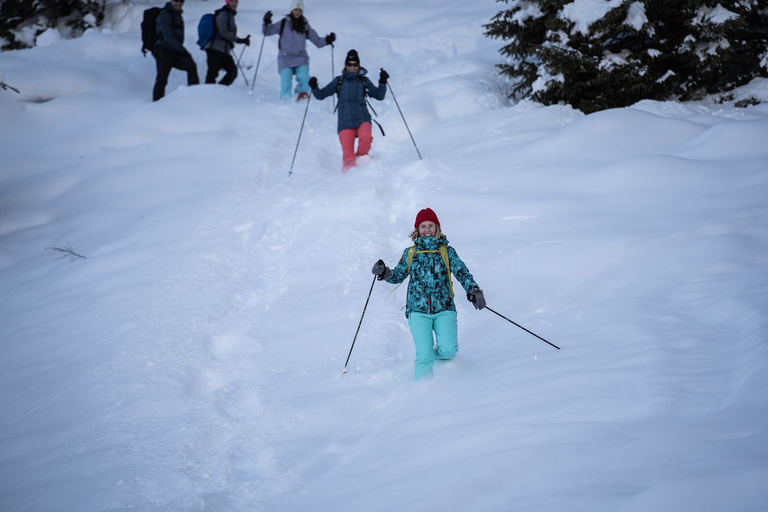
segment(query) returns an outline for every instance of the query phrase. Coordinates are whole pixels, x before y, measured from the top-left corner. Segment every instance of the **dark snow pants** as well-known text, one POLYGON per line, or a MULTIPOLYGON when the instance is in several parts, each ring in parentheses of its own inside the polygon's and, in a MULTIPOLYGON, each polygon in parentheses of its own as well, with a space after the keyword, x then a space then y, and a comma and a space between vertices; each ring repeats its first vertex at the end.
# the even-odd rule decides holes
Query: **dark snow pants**
POLYGON ((205 83, 210 84, 215 83, 220 70, 223 68, 226 73, 219 83, 228 86, 232 84, 236 78, 238 74, 237 66, 232 56, 217 50, 206 49, 208 68, 205 83))
POLYGON ((157 71, 157 76, 153 91, 153 102, 161 99, 165 94, 165 89, 170 71, 174 68, 187 72, 187 81, 189 86, 199 84, 199 79, 196 64, 188 52, 179 52, 157 45, 153 51, 153 55, 156 59, 157 71))

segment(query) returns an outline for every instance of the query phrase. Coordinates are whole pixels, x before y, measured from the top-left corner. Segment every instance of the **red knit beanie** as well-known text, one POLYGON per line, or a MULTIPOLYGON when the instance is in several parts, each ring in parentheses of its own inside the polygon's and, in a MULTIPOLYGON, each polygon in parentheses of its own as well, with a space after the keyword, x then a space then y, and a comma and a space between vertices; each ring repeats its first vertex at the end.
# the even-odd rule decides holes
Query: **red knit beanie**
POLYGON ((440 223, 436 215, 433 210, 429 208, 425 208, 418 212, 415 221, 414 228, 417 230, 420 224, 426 221, 431 221, 435 223, 440 228, 440 223))

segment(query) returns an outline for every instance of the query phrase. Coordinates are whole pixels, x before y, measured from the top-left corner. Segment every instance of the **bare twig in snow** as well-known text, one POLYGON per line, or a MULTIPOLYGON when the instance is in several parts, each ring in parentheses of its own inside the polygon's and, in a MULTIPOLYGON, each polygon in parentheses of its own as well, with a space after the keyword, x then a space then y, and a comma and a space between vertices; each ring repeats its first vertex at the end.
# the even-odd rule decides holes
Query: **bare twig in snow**
POLYGON ((46 248, 63 253, 59 259, 64 258, 70 258, 70 262, 80 258, 86 259, 86 257, 74 251, 69 242, 67 241, 67 247, 50 247, 46 248))

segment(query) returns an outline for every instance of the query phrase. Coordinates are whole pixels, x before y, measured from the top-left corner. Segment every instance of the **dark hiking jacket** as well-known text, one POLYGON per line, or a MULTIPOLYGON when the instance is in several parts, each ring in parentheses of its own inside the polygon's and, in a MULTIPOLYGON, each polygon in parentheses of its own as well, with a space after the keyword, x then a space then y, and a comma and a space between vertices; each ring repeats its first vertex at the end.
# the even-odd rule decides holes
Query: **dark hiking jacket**
POLYGON ((184 24, 181 10, 175 10, 169 1, 160 12, 157 18, 156 25, 157 42, 155 46, 173 50, 177 52, 185 53, 186 51, 183 45, 184 41, 184 24))
MULTIPOLYGON (((382 101, 385 97, 387 88, 386 83, 381 83, 377 86, 366 76, 367 70, 361 67, 358 72, 350 72, 345 70, 342 75, 341 83, 338 100, 338 117, 337 132, 347 129, 355 129, 365 122, 371 122, 371 117, 366 104, 366 96, 382 101)), ((323 88, 316 88, 312 92, 316 99, 321 100, 336 93, 339 83, 340 77, 338 76, 323 88)))

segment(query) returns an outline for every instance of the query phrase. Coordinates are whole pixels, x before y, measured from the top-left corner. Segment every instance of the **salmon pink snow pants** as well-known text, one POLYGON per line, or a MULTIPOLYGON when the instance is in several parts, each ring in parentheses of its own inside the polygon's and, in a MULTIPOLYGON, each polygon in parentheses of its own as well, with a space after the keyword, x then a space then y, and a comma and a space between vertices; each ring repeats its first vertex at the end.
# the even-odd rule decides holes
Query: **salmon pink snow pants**
POLYGON ((372 128, 370 122, 364 122, 356 129, 346 129, 339 132, 339 137, 343 153, 343 165, 342 172, 347 172, 350 168, 355 166, 356 157, 367 155, 371 149, 372 139, 372 128), (354 147, 355 138, 359 138, 357 152, 354 147))

